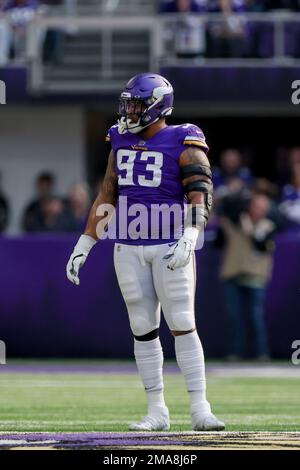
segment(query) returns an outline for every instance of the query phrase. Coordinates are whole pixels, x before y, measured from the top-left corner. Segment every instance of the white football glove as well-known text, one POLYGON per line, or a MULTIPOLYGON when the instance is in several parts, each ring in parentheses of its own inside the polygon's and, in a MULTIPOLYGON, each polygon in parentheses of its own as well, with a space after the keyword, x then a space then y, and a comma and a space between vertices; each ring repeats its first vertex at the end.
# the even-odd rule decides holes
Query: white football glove
POLYGON ((166 254, 163 259, 169 260, 167 267, 171 270, 186 266, 189 262, 192 254, 195 248, 197 240, 199 234, 199 230, 195 227, 187 227, 184 231, 183 235, 178 241, 178 242, 171 247, 166 254))
POLYGON ((96 243, 95 239, 87 235, 81 235, 81 236, 76 244, 68 262, 66 269, 67 276, 70 281, 76 285, 80 285, 80 281, 78 276, 80 268, 83 266, 89 253, 92 248, 96 243))

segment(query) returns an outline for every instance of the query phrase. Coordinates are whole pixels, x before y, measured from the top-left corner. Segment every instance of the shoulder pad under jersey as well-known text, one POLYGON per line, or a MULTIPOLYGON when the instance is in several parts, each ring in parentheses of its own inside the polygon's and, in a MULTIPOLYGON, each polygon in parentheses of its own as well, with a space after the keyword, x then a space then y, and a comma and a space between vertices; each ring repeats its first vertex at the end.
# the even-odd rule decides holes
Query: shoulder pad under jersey
POLYGON ((205 137, 203 131, 197 126, 193 124, 184 124, 180 126, 179 127, 182 137, 182 141, 183 145, 188 145, 197 146, 204 150, 206 153, 209 149, 209 148, 205 140, 205 137))

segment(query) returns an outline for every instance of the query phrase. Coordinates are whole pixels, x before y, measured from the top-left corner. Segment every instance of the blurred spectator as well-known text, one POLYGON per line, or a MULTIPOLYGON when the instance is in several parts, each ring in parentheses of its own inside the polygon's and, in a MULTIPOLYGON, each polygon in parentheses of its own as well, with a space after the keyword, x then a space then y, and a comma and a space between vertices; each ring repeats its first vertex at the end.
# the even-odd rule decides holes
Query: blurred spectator
POLYGON ((33 19, 40 4, 39 0, 6 0, 4 7, 4 11, 9 15, 10 19, 10 24, 12 29, 11 44, 10 46, 11 50, 11 56, 14 58, 19 58, 25 56, 26 36, 26 32, 28 23, 33 19))
POLYGON ((286 219, 280 211, 278 202, 279 200, 279 189, 277 185, 264 178, 257 178, 254 182, 251 188, 252 194, 261 194, 267 196, 270 200, 270 209, 268 214, 268 218, 274 222, 276 226, 278 231, 284 230, 286 223, 286 219))
POLYGON ((214 12, 225 12, 223 13, 232 12, 236 12, 234 13, 246 11, 246 9, 247 1, 245 0, 210 0, 208 4, 208 7, 209 11, 214 12))
POLYGON ((204 23, 200 17, 191 13, 199 13, 207 11, 208 6, 208 1, 204 0, 194 1, 196 0, 177 0, 173 1, 163 1, 160 8, 160 13, 180 13, 185 14, 174 23, 169 31, 165 31, 167 41, 168 37, 172 48, 175 48, 176 55, 180 58, 191 58, 205 55, 206 45, 206 35, 204 23))
POLYGON ((11 13, 16 15, 15 18, 16 22, 18 22, 22 23, 31 17, 32 11, 36 10, 40 4, 40 0, 6 0, 4 8, 5 11, 10 11, 11 13))
POLYGON ((251 195, 250 191, 244 183, 242 179, 236 177, 230 179, 227 184, 225 188, 217 196, 217 200, 214 209, 217 210, 218 217, 225 217, 229 219, 233 224, 238 224, 240 219, 240 214, 245 211, 248 206, 251 195))
POLYGON ((291 176, 294 166, 300 164, 300 147, 293 147, 290 151, 288 161, 289 159, 289 166, 291 170, 291 176))
POLYGON ((208 26, 207 34, 208 40, 208 47, 207 56, 213 58, 224 58, 233 57, 238 58, 244 56, 247 48, 247 33, 245 20, 240 16, 233 14, 245 11, 246 7, 243 1, 223 0, 218 0, 218 2, 213 2, 214 8, 209 8, 212 10, 224 14, 224 19, 220 20, 211 21, 208 26))
POLYGON ((55 179, 52 173, 46 172, 40 174, 36 181, 36 185, 37 197, 29 203, 24 212, 23 221, 23 227, 26 232, 80 232, 84 229, 89 209, 90 203, 89 195, 87 186, 82 183, 74 185, 70 191, 69 197, 65 200, 54 195, 55 183, 55 179))
POLYGON ((286 219, 288 223, 288 229, 293 230, 300 230, 300 148, 292 149, 290 156, 291 174, 291 183, 285 186, 283 189, 280 207, 280 211, 286 219))
POLYGON ((264 178, 258 178, 253 182, 252 187, 252 192, 256 194, 263 194, 270 198, 272 200, 278 200, 278 198, 279 194, 277 185, 264 178))
POLYGON ((74 228, 74 223, 73 218, 70 213, 62 199, 54 196, 50 196, 41 202, 41 214, 40 225, 37 225, 35 229, 36 232, 51 232, 56 233, 77 231, 74 228))
POLYGON ((300 165, 300 147, 294 147, 289 150, 285 148, 278 148, 276 152, 275 173, 275 179, 280 188, 282 188, 286 185, 290 184, 292 177, 292 169, 298 162, 300 165))
POLYGON ((69 194, 68 205, 69 214, 70 220, 70 225, 69 230, 76 232, 82 232, 85 227, 90 206, 90 200, 88 188, 86 184, 82 183, 78 183, 72 187, 69 194))
POLYGON ((277 228, 276 224, 268 217, 271 206, 271 200, 263 194, 254 194, 244 208, 241 207, 240 215, 233 220, 231 214, 227 214, 224 210, 220 219, 221 225, 217 240, 218 247, 224 246, 224 255, 222 264, 221 277, 223 281, 226 306, 230 327, 231 336, 228 353, 228 358, 235 359, 249 355, 261 360, 269 358, 269 350, 264 315, 264 305, 266 289, 272 271, 272 256, 274 245, 272 240, 277 228))
POLYGON ((5 196, 2 191, 1 184, 1 172, 0 175, 0 233, 4 231, 7 228, 9 216, 9 205, 7 200, 5 196))
POLYGON ((6 0, 0 0, 0 66, 5 66, 9 58, 11 39, 11 34, 9 26, 7 22, 4 18, 4 11, 6 0))
POLYGON ((42 224, 42 202, 48 198, 53 195, 55 184, 55 178, 53 174, 48 172, 43 172, 37 177, 36 184, 36 188, 37 196, 34 200, 29 203, 24 212, 22 225, 24 230, 29 232, 37 230, 42 224))
POLYGON ((220 160, 220 167, 215 167, 213 170, 213 178, 214 188, 216 189, 220 188, 222 193, 226 192, 226 187, 231 179, 235 179, 237 178, 243 181, 245 185, 249 185, 252 183, 253 177, 251 170, 243 165, 243 159, 241 153, 236 149, 226 149, 221 153, 220 160))
POLYGON ((84 226, 84 225, 81 219, 75 217, 75 214, 72 213, 67 203, 57 196, 50 195, 41 201, 38 215, 35 219, 30 231, 38 233, 47 232, 57 233, 70 232, 81 232, 84 226))
POLYGON ((199 1, 193 0, 163 0, 160 5, 160 13, 178 13, 201 12, 206 12, 208 9, 208 5, 210 0, 197 0, 199 1))

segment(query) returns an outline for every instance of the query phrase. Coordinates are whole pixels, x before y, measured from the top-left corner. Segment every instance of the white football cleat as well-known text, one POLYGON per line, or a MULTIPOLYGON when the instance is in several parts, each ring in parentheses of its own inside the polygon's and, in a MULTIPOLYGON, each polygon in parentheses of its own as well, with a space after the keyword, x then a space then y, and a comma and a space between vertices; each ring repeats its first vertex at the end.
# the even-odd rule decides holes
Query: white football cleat
POLYGON ((192 414, 192 422, 193 430, 196 431, 223 431, 225 428, 225 424, 221 421, 212 413, 211 412, 207 414, 197 413, 197 412, 192 414))
POLYGON ((140 422, 132 423, 129 427, 130 430, 135 431, 166 431, 170 429, 169 411, 167 407, 161 407, 151 414, 149 414, 143 418, 140 422))
POLYGON ((205 401, 194 404, 191 409, 192 425, 194 431, 221 431, 225 429, 225 424, 221 421, 212 413, 210 404, 206 399, 205 401))

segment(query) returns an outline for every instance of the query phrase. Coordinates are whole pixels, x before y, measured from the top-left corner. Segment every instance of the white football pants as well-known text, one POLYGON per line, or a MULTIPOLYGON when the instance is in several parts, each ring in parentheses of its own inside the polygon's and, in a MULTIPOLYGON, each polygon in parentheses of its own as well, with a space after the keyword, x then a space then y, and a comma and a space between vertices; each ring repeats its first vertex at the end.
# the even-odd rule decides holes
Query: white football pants
POLYGON ((185 267, 176 269, 173 271, 167 268, 167 260, 162 259, 170 248, 169 244, 165 244, 146 246, 141 245, 137 246, 116 243, 114 250, 114 263, 119 285, 127 307, 131 330, 135 336, 142 336, 158 328, 160 324, 160 314, 161 306, 166 321, 170 330, 177 331, 189 331, 195 328, 194 302, 195 286, 195 256, 191 257, 189 264, 185 267))

